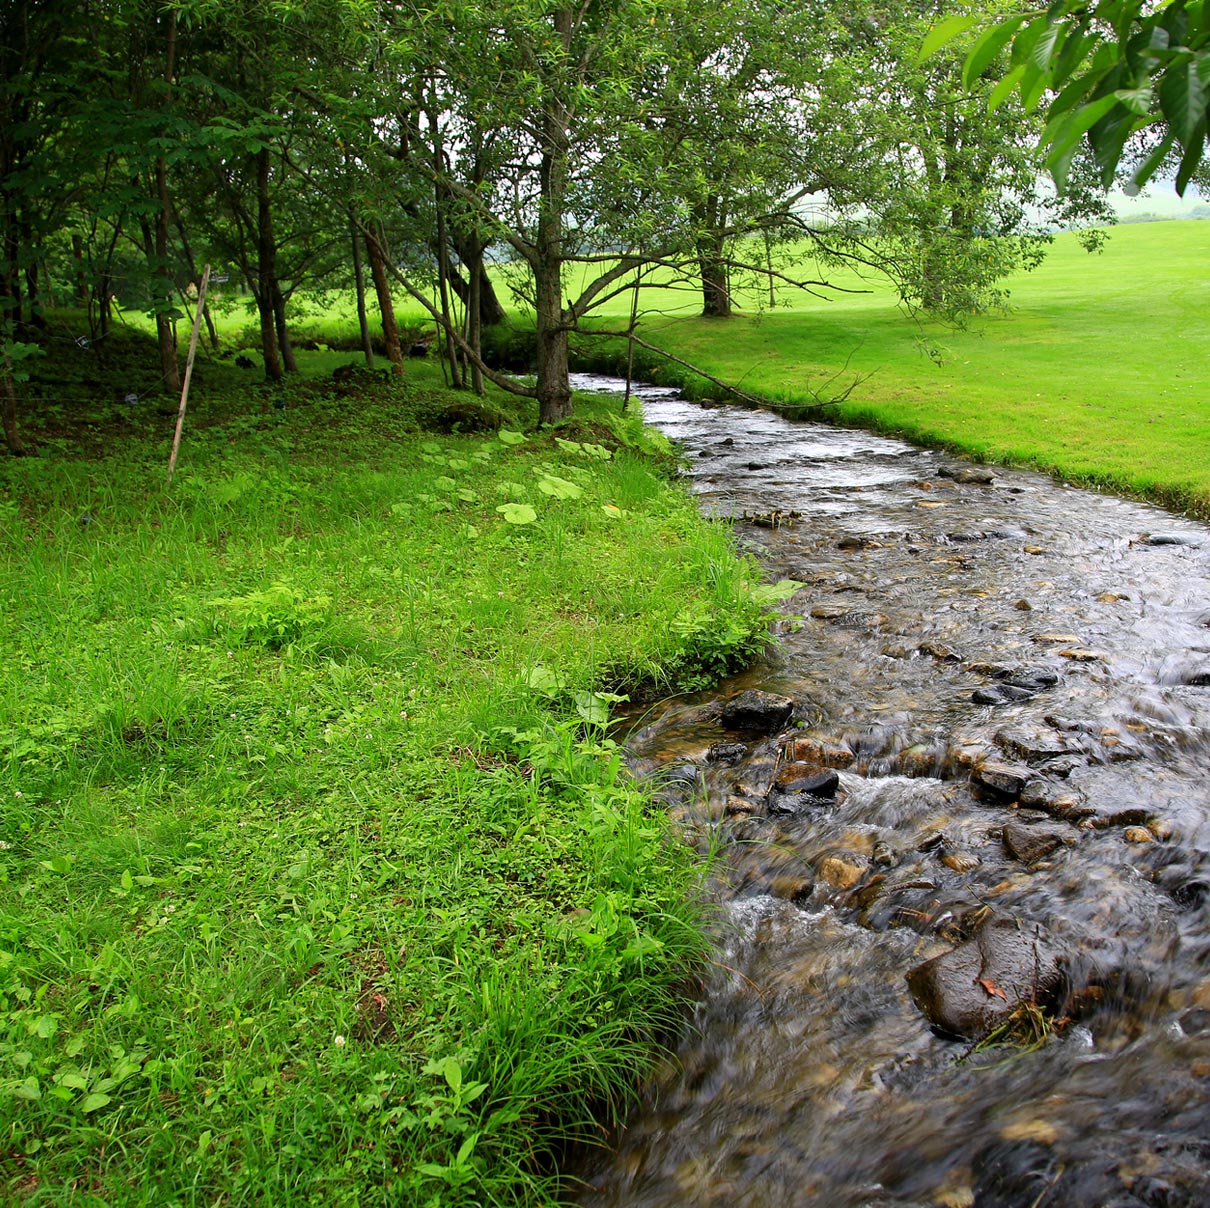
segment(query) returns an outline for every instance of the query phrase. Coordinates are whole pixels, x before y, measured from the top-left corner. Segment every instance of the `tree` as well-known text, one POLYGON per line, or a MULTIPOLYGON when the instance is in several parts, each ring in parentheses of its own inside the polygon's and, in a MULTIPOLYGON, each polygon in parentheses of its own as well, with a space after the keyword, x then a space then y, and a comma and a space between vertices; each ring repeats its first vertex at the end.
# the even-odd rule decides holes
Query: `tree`
POLYGON ((993 109, 1015 91, 1031 111, 1049 97, 1040 144, 1047 149, 1047 165, 1061 190, 1066 184, 1072 160, 1082 142, 1086 142, 1107 187, 1138 135, 1151 135, 1127 187, 1137 192, 1175 152, 1177 192, 1183 194, 1200 166, 1210 130, 1210 4, 1205 0, 1175 0, 1153 7, 1144 0, 1058 0, 1050 6, 988 24, 985 16, 954 16, 936 26, 922 44, 922 58, 964 31, 982 25, 983 30, 967 56, 964 77, 969 87, 1011 42, 1010 67, 988 98, 993 109))
POLYGON ((1041 161, 1035 145, 1040 123, 1010 100, 989 113, 986 100, 992 85, 982 77, 965 82, 963 49, 949 46, 920 63, 915 55, 922 36, 935 19, 936 3, 920 0, 904 9, 898 6, 879 23, 877 83, 871 96, 863 87, 862 104, 874 110, 863 125, 878 134, 886 148, 887 168, 869 203, 883 240, 894 252, 897 281, 904 300, 956 323, 1003 302, 1006 295, 999 282, 1013 270, 1035 268, 1042 260, 1053 229, 1113 221, 1104 193, 1083 169, 1076 174, 1065 197, 1040 187, 1041 161))

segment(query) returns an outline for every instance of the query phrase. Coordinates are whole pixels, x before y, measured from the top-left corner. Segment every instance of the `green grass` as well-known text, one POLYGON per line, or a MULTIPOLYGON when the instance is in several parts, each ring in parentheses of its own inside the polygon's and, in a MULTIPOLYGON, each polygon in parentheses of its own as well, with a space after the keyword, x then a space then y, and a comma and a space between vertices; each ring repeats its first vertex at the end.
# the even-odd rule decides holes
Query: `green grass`
MULTIPOLYGON (((795 267, 802 277, 828 279, 846 290, 823 299, 781 286, 770 310, 765 289, 741 296, 741 314, 725 322, 697 318, 701 298, 691 285, 665 286, 644 294, 643 336, 725 381, 778 404, 801 407, 847 395, 828 415, 841 423, 872 427, 988 460, 1036 467, 1071 480, 1136 494, 1207 518, 1210 512, 1210 329, 1203 320, 1210 298, 1203 267, 1210 259, 1210 222, 1172 221, 1124 225, 1113 229, 1103 251, 1089 256, 1072 233, 1058 235, 1041 269, 1008 280, 1011 307, 1006 313, 972 319, 965 331, 904 314, 886 281, 805 261, 795 267)), ((326 323, 331 339, 352 347, 357 343, 351 301, 326 299, 298 307, 297 330, 316 339, 326 323)), ((235 298, 223 321, 228 335, 255 333, 244 303, 235 298)), ((626 326, 630 298, 624 297, 598 323, 614 329, 626 326)), ((404 321, 420 329, 427 321, 415 306, 400 306, 404 321)), ((698 380, 697 392, 717 395, 717 388, 698 380)), ((662 370, 667 378, 687 378, 681 369, 662 370)), ((590 353, 609 354, 598 342, 586 345, 590 353)))
POLYGON ((433 435, 418 427, 445 399, 428 370, 414 370, 407 388, 377 380, 349 398, 303 383, 278 412, 256 390, 198 397, 170 494, 162 487, 168 440, 161 420, 94 408, 83 415, 38 418, 39 457, 4 461, 0 521, 0 979, 0 1200, 21 1205, 543 1204, 557 1199, 559 1147, 620 1111, 664 1029, 677 1019, 682 983, 702 955, 696 862, 630 782, 599 718, 608 696, 702 683, 751 656, 766 639, 761 595, 723 526, 706 524, 667 476, 654 439, 586 399, 573 425, 541 436, 433 435))
MULTIPOLYGON (((1010 312, 975 320, 960 332, 904 315, 886 288, 824 302, 781 291, 776 309, 748 313, 720 323, 678 313, 647 316, 645 337, 754 394, 791 406, 834 397, 860 377, 850 396, 831 413, 839 422, 870 426, 993 461, 1032 465, 1074 480, 1134 493, 1208 517, 1210 507, 1210 329, 1204 319, 1210 296, 1203 267, 1210 261, 1210 223, 1186 221, 1131 225, 1114 229, 1103 252, 1089 256, 1069 233, 1059 236, 1041 269, 1012 279, 1010 312)), ((857 284, 855 278, 838 275, 840 283, 857 284)))

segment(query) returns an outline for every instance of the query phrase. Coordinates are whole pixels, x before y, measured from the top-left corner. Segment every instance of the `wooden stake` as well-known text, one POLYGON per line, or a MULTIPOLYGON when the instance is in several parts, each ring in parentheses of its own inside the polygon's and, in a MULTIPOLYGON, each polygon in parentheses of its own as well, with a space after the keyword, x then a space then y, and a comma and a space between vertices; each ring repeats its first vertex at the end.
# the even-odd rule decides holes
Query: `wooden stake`
POLYGON ((210 265, 206 264, 203 270, 187 358, 186 368, 167 473, 166 490, 171 486, 176 461, 178 455, 193 365, 197 347, 200 327, 210 272, 210 265))

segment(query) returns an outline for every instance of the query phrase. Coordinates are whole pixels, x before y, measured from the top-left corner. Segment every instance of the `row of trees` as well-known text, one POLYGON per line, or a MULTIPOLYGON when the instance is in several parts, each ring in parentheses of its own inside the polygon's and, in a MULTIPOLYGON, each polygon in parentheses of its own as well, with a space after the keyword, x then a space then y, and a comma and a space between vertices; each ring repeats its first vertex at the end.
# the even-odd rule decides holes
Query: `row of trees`
POLYGON ((53 302, 86 307, 95 339, 109 332, 117 300, 155 315, 164 387, 179 388, 174 319, 203 259, 243 281, 255 302, 266 375, 277 380, 294 369, 288 303, 299 290, 356 287, 367 357, 374 311, 391 364, 403 370, 391 292, 404 291, 427 309, 443 333, 454 382, 481 389, 484 376, 537 400, 544 423, 569 413, 568 337, 593 327, 592 313, 656 280, 691 283, 707 316, 728 316, 737 284, 754 274, 824 290, 827 267, 849 259, 894 275, 906 300, 952 316, 988 305, 1004 272, 1039 253, 1039 222, 1104 217, 1077 169, 1064 200, 1038 191, 1034 128, 1011 99, 990 115, 980 90, 963 87, 961 45, 918 63, 920 40, 952 0, 859 0, 841 7, 818 0, 437 0, 425 6, 376 0, 0 0, 0 401, 8 447, 17 448, 15 381, 53 302), (537 383, 518 382, 483 362, 480 330, 504 317, 488 258, 514 261, 516 290, 537 325, 537 383), (799 279, 805 244, 823 268, 817 279, 799 279))

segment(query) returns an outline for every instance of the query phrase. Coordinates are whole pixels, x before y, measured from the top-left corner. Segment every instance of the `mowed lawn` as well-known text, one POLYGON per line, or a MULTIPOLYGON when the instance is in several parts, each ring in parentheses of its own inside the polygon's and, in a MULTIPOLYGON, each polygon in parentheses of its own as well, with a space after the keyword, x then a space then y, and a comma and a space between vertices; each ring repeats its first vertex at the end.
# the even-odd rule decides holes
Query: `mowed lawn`
POLYGON ((839 285, 868 289, 827 300, 781 290, 774 309, 751 307, 729 322, 694 318, 690 294, 661 296, 668 313, 646 316, 645 337, 745 390, 786 404, 836 397, 860 379, 833 417, 955 447, 979 458, 1036 465, 1064 476, 1150 496, 1171 505, 1210 515, 1210 252, 1210 222, 1173 221, 1117 227, 1101 253, 1085 253, 1073 233, 1060 234, 1039 270, 1012 278, 1009 311, 973 320, 965 331, 904 314, 886 284, 833 273, 839 285))

